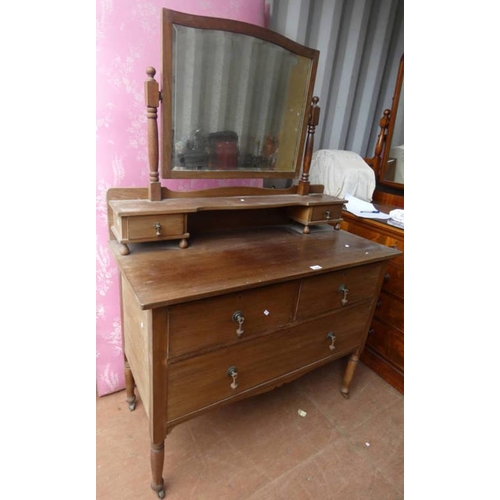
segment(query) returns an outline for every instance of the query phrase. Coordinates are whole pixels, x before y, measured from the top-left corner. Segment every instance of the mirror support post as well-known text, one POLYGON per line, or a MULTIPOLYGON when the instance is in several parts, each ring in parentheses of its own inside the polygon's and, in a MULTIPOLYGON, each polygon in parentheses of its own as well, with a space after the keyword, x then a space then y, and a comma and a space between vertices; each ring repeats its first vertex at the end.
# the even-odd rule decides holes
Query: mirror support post
POLYGON ((159 141, 158 134, 157 111, 160 101, 159 83, 154 78, 156 71, 153 67, 149 67, 145 70, 149 78, 145 83, 145 103, 147 108, 148 128, 148 150, 149 166, 150 170, 149 175, 149 187, 148 191, 150 201, 161 201, 161 184, 159 180, 159 174, 158 170, 159 162, 159 141))
POLYGON ((313 151, 315 129, 319 122, 320 109, 318 106, 319 98, 315 96, 312 99, 308 123, 306 144, 304 157, 302 174, 298 185, 297 194, 301 195, 305 195, 309 194, 309 174, 313 151))

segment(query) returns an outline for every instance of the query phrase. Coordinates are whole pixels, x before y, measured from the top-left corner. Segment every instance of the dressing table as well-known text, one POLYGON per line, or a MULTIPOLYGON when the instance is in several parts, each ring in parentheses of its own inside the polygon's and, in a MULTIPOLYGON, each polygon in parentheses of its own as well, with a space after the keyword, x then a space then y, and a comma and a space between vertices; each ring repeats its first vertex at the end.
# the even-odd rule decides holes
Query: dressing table
MULTIPOLYGON (((395 257, 389 262, 364 351, 361 357, 363 362, 399 391, 404 394, 404 229, 388 224, 386 220, 362 219, 344 210, 341 227, 352 233, 399 250, 401 254, 395 257)), ((377 183, 373 198, 376 208, 385 213, 404 208, 404 135, 403 108, 404 56, 402 56, 399 65, 391 108, 385 110, 380 121, 380 129, 374 156, 365 160, 374 170, 377 183)))
POLYGON ((401 252, 339 229, 344 200, 324 195, 322 186, 311 186, 308 180, 315 128, 319 119, 318 98, 312 96, 319 53, 265 29, 239 22, 184 14, 164 9, 162 13, 162 59, 161 90, 153 68, 147 68, 146 94, 150 180, 145 188, 112 188, 107 193, 110 246, 120 272, 123 345, 125 358, 126 397, 130 410, 136 409, 136 390, 149 421, 152 488, 161 499, 167 494, 163 477, 164 447, 167 434, 177 425, 208 410, 273 389, 333 360, 349 357, 340 391, 347 398, 356 367, 362 352, 389 260, 401 252), (160 177, 165 178, 271 178, 298 179, 289 189, 237 187, 191 192, 174 192, 161 185, 160 177), (161 102, 161 135, 156 122, 161 102))

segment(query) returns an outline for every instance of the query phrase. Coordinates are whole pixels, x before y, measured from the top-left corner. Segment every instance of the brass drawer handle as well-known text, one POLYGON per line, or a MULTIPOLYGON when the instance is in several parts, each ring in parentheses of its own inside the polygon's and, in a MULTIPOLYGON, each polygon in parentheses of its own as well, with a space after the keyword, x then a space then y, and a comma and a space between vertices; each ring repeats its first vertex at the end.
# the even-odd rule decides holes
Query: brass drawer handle
POLYGON ((227 376, 232 377, 232 382, 230 385, 230 387, 234 390, 238 388, 238 386, 237 380, 238 374, 237 369, 234 365, 227 370, 227 376))
POLYGON ((330 220, 331 219, 330 210, 326 210, 325 212, 325 216, 326 220, 330 220))
POLYGON ((232 317, 233 321, 238 322, 238 328, 236 331, 237 337, 241 337, 244 332, 243 328, 243 324, 245 320, 245 319, 242 312, 241 311, 238 311, 234 312, 232 317))
POLYGON ((161 231, 160 233, 161 225, 159 222, 155 222, 155 224, 153 226, 156 232, 156 236, 161 236, 161 231))
POLYGON ((347 294, 349 293, 349 289, 347 288, 345 284, 341 284, 338 290, 338 293, 343 294, 343 298, 341 300, 342 305, 344 306, 348 303, 347 294))
POLYGON ((326 337, 331 343, 329 346, 330 351, 332 351, 335 349, 335 345, 336 337, 333 333, 334 332, 329 332, 326 337))

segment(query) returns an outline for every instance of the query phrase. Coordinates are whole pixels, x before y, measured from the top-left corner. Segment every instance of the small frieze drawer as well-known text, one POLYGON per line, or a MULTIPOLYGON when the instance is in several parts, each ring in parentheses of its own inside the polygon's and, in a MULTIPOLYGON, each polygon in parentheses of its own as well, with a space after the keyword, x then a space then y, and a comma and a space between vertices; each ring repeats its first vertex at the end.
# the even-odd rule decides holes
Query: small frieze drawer
POLYGON ((303 207, 290 207, 288 210, 288 216, 298 222, 306 225, 311 224, 334 222, 341 220, 342 210, 343 205, 340 202, 339 204, 315 206, 303 207))
POLYGON ((114 227, 119 233, 118 238, 121 242, 150 241, 169 239, 181 236, 186 232, 185 223, 185 214, 162 214, 158 215, 146 215, 138 216, 116 217, 114 227))
POLYGON ((209 348, 243 341, 261 334, 281 328, 287 325, 291 322, 295 307, 298 291, 298 282, 294 281, 201 300, 169 307, 167 311, 168 316, 169 348, 168 354, 170 358, 204 350, 209 348))
POLYGON ((363 305, 314 320, 237 345, 231 346, 171 364, 168 369, 168 421, 172 421, 183 416, 218 402, 238 395, 259 385, 273 380, 326 358, 341 356, 354 349, 360 344, 368 327, 369 315, 369 308, 363 305))
POLYGON ((333 310, 339 309, 358 302, 374 298, 377 291, 381 268, 381 263, 376 263, 324 274, 304 279, 301 285, 297 315, 297 319, 307 318, 333 310))

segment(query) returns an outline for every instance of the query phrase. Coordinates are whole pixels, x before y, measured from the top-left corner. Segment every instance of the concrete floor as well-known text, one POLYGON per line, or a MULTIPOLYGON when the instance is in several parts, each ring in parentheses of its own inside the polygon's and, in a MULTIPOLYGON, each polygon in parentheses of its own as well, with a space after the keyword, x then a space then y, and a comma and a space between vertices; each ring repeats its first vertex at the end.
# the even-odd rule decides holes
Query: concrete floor
MULTIPOLYGON (((298 380, 267 393, 208 412, 174 428, 166 440, 164 474, 167 500, 403 500, 404 474, 404 397, 360 362, 351 386, 351 398, 345 401, 339 390, 346 360, 339 360, 307 374, 298 380), (299 410, 306 412, 305 416, 299 416, 299 410)), ((139 396, 136 411, 130 412, 125 401, 125 391, 96 399, 96 434, 96 491, 98 500, 153 500, 158 497, 150 488, 149 445, 148 422, 139 396)))

